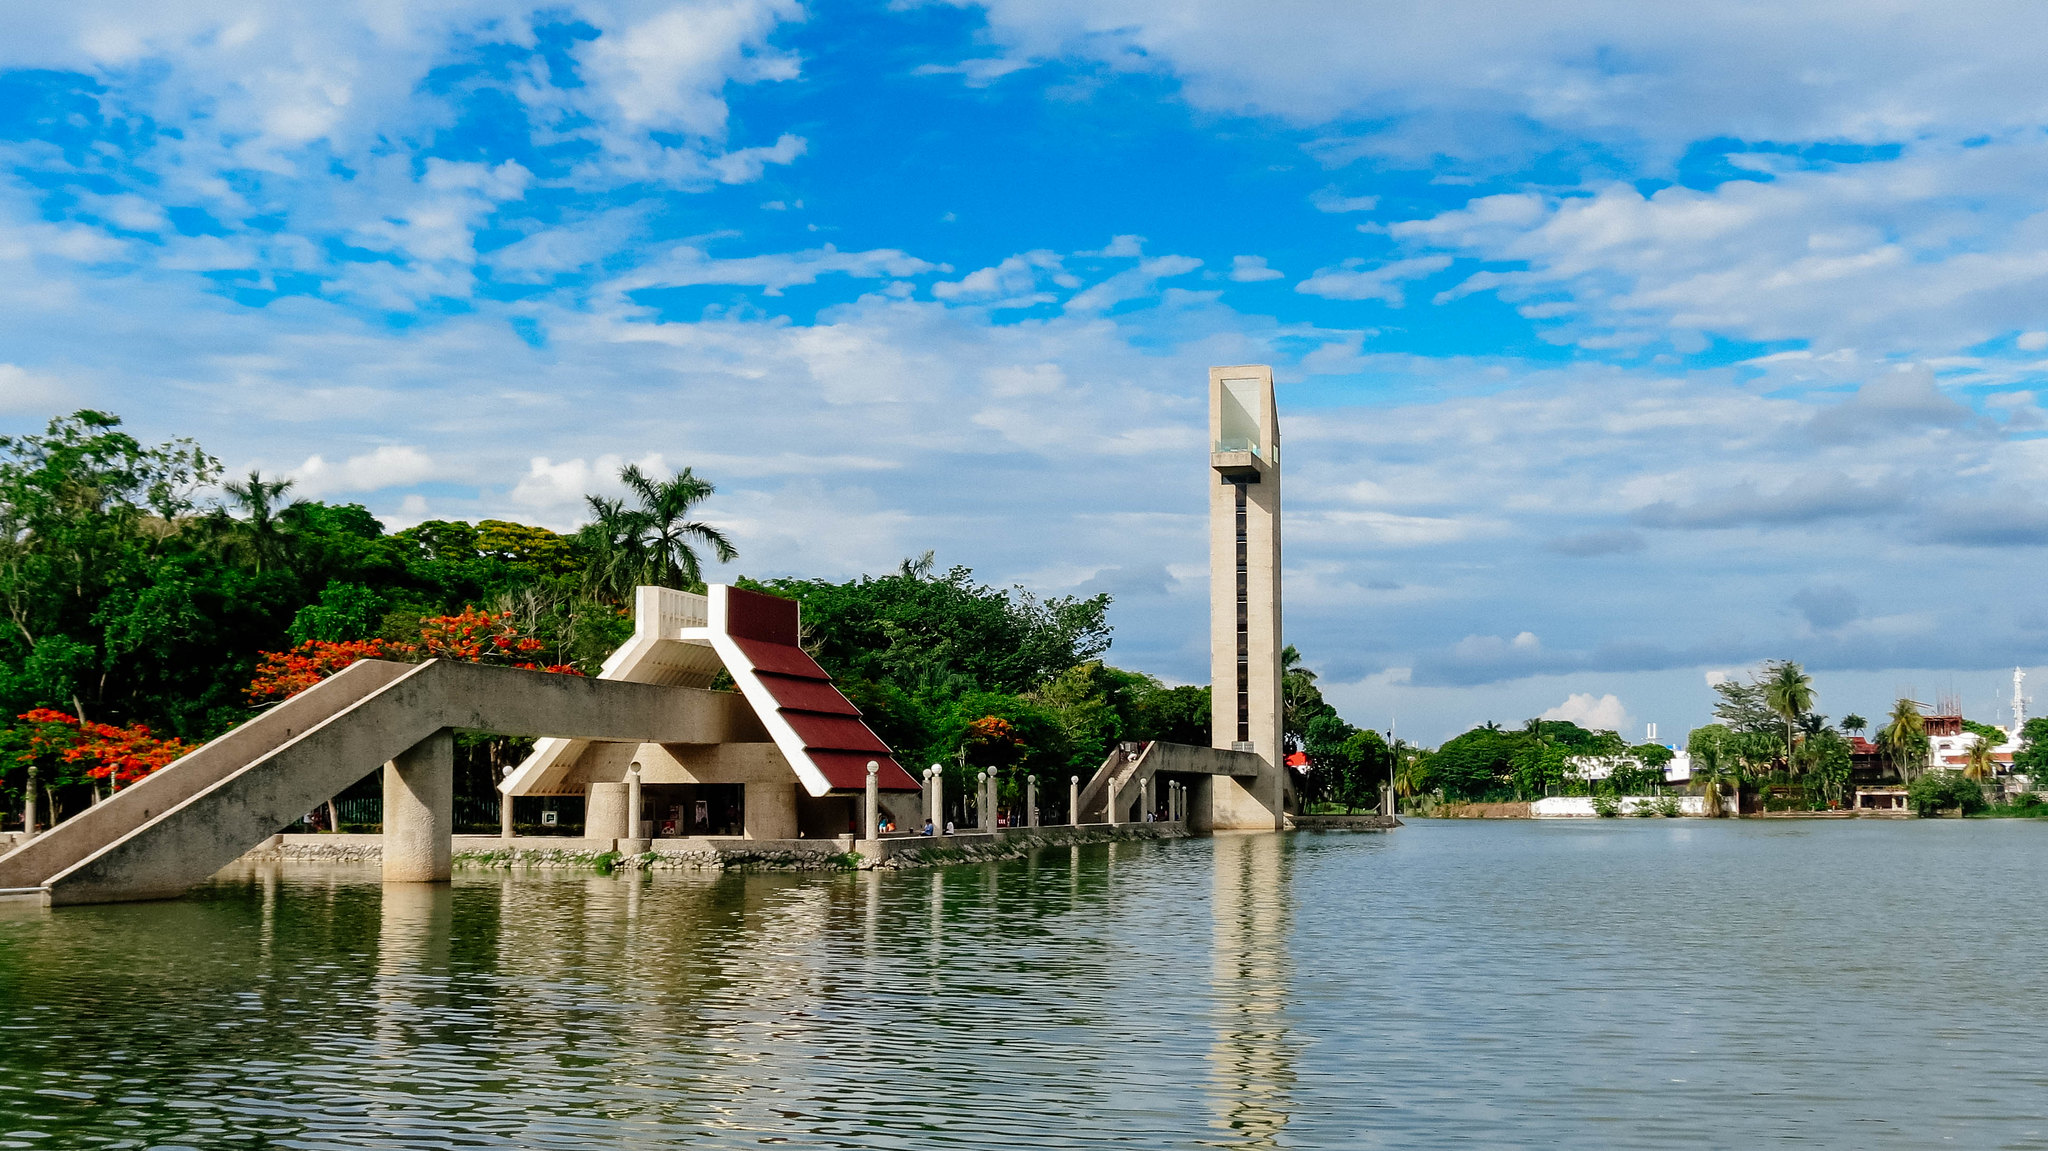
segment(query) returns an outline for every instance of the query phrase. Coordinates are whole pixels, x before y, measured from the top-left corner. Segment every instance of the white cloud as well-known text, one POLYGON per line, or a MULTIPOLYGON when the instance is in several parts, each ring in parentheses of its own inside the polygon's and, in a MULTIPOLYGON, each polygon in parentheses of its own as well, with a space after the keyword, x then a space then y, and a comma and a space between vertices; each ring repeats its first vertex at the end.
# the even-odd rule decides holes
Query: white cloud
POLYGON ((1694 140, 1727 136, 1773 140, 1881 141, 2031 128, 2048 114, 2031 46, 2048 36, 2048 11, 2023 3, 1848 8, 1825 0, 1800 0, 1771 6, 1766 22, 1755 6, 1731 5, 1680 12, 1609 0, 1504 7, 1488 0, 1448 0, 1421 10, 1412 5, 1272 8, 1212 0, 983 0, 991 37, 1009 61, 1082 60, 1119 70, 1171 73, 1185 99, 1204 110, 1278 116, 1303 124, 1372 122, 1324 145, 1332 158, 1378 153, 1422 166, 1439 157, 1517 163, 1563 139, 1596 139, 1611 149, 1670 161, 1694 140))
POLYGON ((1265 257, 1254 255, 1238 255, 1233 258, 1233 264, 1229 279, 1235 282, 1256 282, 1284 278, 1284 273, 1269 267, 1265 257))
POLYGON ((1346 196, 1330 187, 1317 192, 1311 199, 1312 204, 1320 211, 1328 213, 1346 213, 1372 210, 1378 205, 1380 197, 1376 195, 1346 196))
POLYGON ((1540 719, 1569 721, 1589 730, 1614 731, 1629 738, 1638 724, 1615 694, 1607 694, 1597 697, 1589 693, 1573 693, 1563 702, 1540 713, 1540 719))
POLYGON ((52 414, 84 405, 86 401, 81 389, 52 375, 30 371, 12 363, 0 363, 0 412, 28 415, 43 413, 52 414))
POLYGON ((894 249, 844 253, 828 243, 820 249, 724 259, 713 258, 701 248, 685 245, 672 248, 666 255, 615 281, 609 286, 621 292, 644 288, 720 284, 761 287, 770 297, 789 287, 816 283, 820 276, 838 274, 859 278, 904 277, 940 270, 939 266, 894 249))
POLYGON ((339 463, 330 463, 321 455, 313 455, 288 473, 295 483, 295 493, 309 497, 317 497, 331 494, 372 492, 411 486, 436 477, 440 470, 431 457, 415 447, 400 445, 382 445, 368 453, 352 456, 339 463))
POLYGON ((1451 260, 1448 256, 1424 256, 1392 261, 1369 267, 1363 259, 1348 260, 1339 268, 1323 268, 1295 287, 1299 293, 1343 300, 1380 300, 1397 307, 1403 304, 1405 295, 1402 281, 1428 276, 1449 267, 1451 260))

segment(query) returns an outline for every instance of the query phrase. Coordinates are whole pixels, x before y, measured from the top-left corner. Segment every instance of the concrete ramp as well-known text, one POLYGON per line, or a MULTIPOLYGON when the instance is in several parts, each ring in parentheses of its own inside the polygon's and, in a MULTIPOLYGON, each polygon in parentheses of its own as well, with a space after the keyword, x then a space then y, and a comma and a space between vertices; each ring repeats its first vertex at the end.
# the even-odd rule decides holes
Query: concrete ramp
MULTIPOLYGON (((111 800, 0 858, 1 886, 41 886, 53 905, 175 897, 384 763, 417 763, 423 753, 447 762, 414 768, 425 783, 420 819, 445 825, 452 805, 452 752, 443 732, 454 729, 625 742, 714 743, 730 738, 733 712, 727 692, 622 682, 442 661, 411 665, 366 660, 223 736, 111 800)), ((445 839, 451 827, 432 831, 445 839)))
POLYGON ((275 706, 92 807, 52 827, 0 857, 0 888, 32 888, 193 796, 414 670, 414 665, 363 660, 275 706))
POLYGON ((1265 770, 1264 760, 1255 753, 1154 741, 1142 743, 1119 743, 1111 749, 1104 763, 1082 788, 1079 798, 1080 822, 1129 822, 1145 781, 1161 774, 1185 777, 1198 786, 1191 795, 1198 809, 1191 812, 1190 824, 1203 829, 1231 824, 1217 824, 1208 810, 1206 787, 1218 782, 1250 784, 1265 770), (1117 811, 1110 811, 1112 794, 1117 811))

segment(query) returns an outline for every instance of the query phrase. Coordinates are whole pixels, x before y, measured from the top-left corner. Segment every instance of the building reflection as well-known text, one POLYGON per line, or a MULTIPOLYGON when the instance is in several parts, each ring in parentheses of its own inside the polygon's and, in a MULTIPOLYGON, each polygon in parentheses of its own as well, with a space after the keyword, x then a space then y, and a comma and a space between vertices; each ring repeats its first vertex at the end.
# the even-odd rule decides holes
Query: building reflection
POLYGON ((1219 834, 1214 840, 1214 943, 1211 998, 1218 1033, 1210 1054, 1211 1103, 1216 1125, 1233 1133, 1232 1142, 1253 1146, 1276 1146, 1292 1105, 1295 1051, 1285 1011, 1293 973, 1289 950, 1292 904, 1284 836, 1269 834, 1219 834))

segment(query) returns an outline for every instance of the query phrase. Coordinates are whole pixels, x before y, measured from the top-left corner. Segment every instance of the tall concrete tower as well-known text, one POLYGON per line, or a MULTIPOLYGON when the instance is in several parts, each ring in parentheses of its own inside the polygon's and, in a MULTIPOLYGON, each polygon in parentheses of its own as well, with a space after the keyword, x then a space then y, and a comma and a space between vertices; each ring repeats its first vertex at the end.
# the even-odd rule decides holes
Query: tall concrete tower
POLYGON ((1273 381, 1270 366, 1211 367, 1209 385, 1210 465, 1216 481, 1211 486, 1212 742, 1215 747, 1255 752, 1266 762, 1256 780, 1218 778, 1213 799, 1214 826, 1221 828, 1277 828, 1282 826, 1289 788, 1284 761, 1281 686, 1282 623, 1281 618, 1280 441, 1273 381))

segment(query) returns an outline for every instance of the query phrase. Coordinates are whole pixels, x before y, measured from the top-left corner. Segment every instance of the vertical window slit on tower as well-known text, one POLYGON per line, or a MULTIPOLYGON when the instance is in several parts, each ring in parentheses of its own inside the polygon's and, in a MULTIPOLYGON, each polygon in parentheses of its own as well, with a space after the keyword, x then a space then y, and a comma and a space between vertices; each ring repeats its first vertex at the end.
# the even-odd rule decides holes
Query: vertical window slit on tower
POLYGON ((1242 482, 1234 483, 1236 556, 1237 646, 1237 742, 1251 741, 1250 711, 1248 543, 1248 514, 1247 485, 1242 482))

